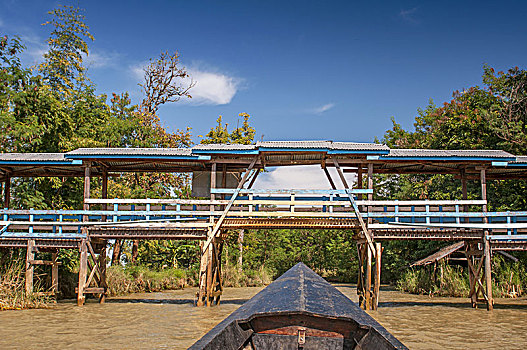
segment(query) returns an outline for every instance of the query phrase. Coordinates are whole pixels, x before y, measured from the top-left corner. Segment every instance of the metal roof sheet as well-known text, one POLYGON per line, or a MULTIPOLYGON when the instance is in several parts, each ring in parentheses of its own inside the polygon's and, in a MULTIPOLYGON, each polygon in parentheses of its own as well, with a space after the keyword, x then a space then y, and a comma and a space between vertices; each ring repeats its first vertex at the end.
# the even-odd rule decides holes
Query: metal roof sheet
POLYGON ((54 162, 69 162, 71 161, 65 158, 63 153, 0 153, 0 161, 11 161, 15 162, 20 161, 26 162, 30 161, 33 162, 37 161, 54 162))
POLYGON ((199 144, 194 146, 192 149, 195 150, 252 150, 256 149, 256 145, 252 144, 248 145, 242 144, 199 144))
POLYGON ((66 157, 77 156, 92 156, 90 155, 99 156, 147 156, 191 156, 193 151, 189 148, 80 148, 73 151, 66 153, 66 157))
POLYGON ((527 164, 527 156, 517 156, 515 161, 511 161, 510 163, 517 164, 527 164))
POLYGON ((501 158, 516 158, 511 154, 501 150, 444 150, 422 149, 390 149, 390 153, 384 157, 388 158, 389 157, 470 157, 501 158))
POLYGON ((331 145, 331 149, 336 150, 381 150, 385 151, 389 150, 389 147, 385 145, 381 144, 371 143, 365 143, 345 142, 332 142, 331 145))
POLYGON ((256 146, 259 148, 269 148, 312 149, 338 150, 343 151, 349 150, 350 151, 373 151, 378 150, 387 151, 390 149, 385 145, 370 143, 342 142, 338 142, 319 140, 310 140, 306 141, 265 141, 257 142, 256 146))
POLYGON ((292 148, 313 149, 329 149, 332 141, 260 141, 255 144, 259 148, 292 148))

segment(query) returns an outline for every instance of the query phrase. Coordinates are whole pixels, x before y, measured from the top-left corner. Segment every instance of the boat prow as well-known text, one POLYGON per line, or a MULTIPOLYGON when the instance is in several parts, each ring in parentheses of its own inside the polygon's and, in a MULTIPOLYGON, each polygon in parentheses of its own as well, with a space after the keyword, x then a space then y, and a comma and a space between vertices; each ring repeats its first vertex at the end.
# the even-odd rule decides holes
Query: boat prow
POLYGON ((284 349, 408 349, 370 316, 334 287, 302 263, 299 263, 257 294, 201 338, 190 349, 229 349, 233 350, 284 349))

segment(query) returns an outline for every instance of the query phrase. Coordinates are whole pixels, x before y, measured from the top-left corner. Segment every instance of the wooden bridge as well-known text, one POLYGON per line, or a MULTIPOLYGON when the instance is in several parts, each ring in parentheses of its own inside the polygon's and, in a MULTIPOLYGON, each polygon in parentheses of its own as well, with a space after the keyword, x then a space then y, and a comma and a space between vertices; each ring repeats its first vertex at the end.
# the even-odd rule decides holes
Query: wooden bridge
POLYGON ((492 250, 527 250, 527 211, 488 212, 486 180, 524 178, 527 173, 527 160, 501 151, 390 150, 384 145, 322 141, 261 142, 255 145, 199 145, 191 149, 81 149, 65 154, 0 154, 0 170, 3 175, 5 209, 0 210, 0 247, 27 247, 26 274, 26 289, 31 292, 34 264, 51 264, 54 288, 58 288, 57 249, 80 249, 78 304, 83 305, 86 294, 98 294, 103 302, 106 291, 106 249, 108 239, 181 239, 200 240, 202 252, 197 305, 218 303, 223 289, 221 277, 221 255, 224 237, 233 229, 271 229, 278 228, 341 229, 353 231, 359 254, 359 281, 357 288, 362 306, 367 309, 376 308, 379 300, 382 242, 386 240, 429 240, 464 241, 471 287, 470 296, 473 306, 483 300, 491 310, 493 302, 490 286, 492 250), (19 176, 84 176, 84 207, 77 210, 54 210, 10 209, 10 178, 19 176), (124 172, 193 172, 193 188, 200 199, 107 199, 107 177, 124 172), (462 183, 463 199, 442 201, 420 200, 413 201, 374 200, 374 174, 454 174, 462 183), (319 164, 332 189, 258 189, 252 188, 259 173, 267 167, 319 164), (478 179, 481 184, 481 200, 467 200, 466 181, 478 179), (90 198, 90 179, 95 176, 102 177, 102 199, 90 198), (52 250, 52 261, 43 261, 35 258, 35 253, 52 250), (345 175, 350 172, 356 175, 357 187, 350 186, 345 175), (334 168, 343 189, 338 189, 328 169, 334 168), (363 177, 367 177, 367 188, 362 188, 363 177))

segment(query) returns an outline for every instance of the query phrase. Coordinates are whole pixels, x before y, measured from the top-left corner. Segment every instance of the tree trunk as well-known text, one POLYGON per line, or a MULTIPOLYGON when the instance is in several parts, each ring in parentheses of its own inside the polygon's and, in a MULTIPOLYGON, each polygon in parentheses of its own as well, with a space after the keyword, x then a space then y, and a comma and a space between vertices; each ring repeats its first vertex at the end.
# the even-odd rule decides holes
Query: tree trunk
POLYGON ((121 247, 122 242, 118 239, 116 239, 113 247, 113 251, 112 255, 111 264, 112 266, 117 265, 120 263, 121 247))
POLYGON ((139 254, 138 251, 139 240, 135 240, 133 241, 132 252, 132 263, 136 263, 138 255, 139 254))

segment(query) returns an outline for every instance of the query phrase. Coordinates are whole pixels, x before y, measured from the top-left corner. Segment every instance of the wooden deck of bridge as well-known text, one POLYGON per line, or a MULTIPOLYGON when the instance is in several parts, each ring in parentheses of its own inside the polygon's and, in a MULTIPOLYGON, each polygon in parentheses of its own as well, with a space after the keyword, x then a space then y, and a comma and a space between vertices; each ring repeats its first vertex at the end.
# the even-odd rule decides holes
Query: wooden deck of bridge
POLYGON ((488 309, 492 309, 492 291, 485 287, 491 284, 491 250, 527 250, 527 236, 522 236, 527 222, 527 212, 489 212, 487 206, 486 181, 512 178, 525 179, 527 175, 527 160, 501 151, 481 151, 391 150, 384 145, 325 141, 273 141, 247 145, 199 145, 189 149, 81 149, 65 154, 0 154, 0 180, 4 181, 4 208, 10 208, 10 182, 13 177, 68 176, 84 177, 84 206, 82 210, 0 210, 0 247, 28 247, 27 286, 31 286, 33 266, 36 262, 50 263, 56 271, 56 262, 40 262, 35 256, 41 250, 78 249, 80 253, 78 304, 83 304, 86 293, 99 294, 102 302, 105 297, 106 244, 109 239, 189 239, 201 241, 202 254, 197 305, 218 302, 222 292, 221 269, 222 240, 231 229, 341 229, 355 231, 360 265, 358 289, 362 306, 369 309, 378 307, 382 242, 388 240, 427 240, 466 241, 469 266, 472 304, 476 306, 480 296, 484 297, 488 309), (162 199, 107 199, 108 177, 122 172, 191 172, 208 178, 206 200, 162 199), (374 174, 450 174, 461 181, 463 199, 456 201, 373 201, 374 174), (252 190, 259 173, 268 166, 320 165, 332 190, 252 190), (481 201, 467 201, 467 181, 478 180, 481 184, 481 201), (90 180, 94 177, 102 178, 102 199, 90 198, 90 180), (352 190, 345 177, 345 173, 354 173, 357 179, 357 188, 352 190), (344 189, 339 191, 329 169, 334 169, 344 189), (228 175, 237 179, 235 184, 228 185, 228 175))

